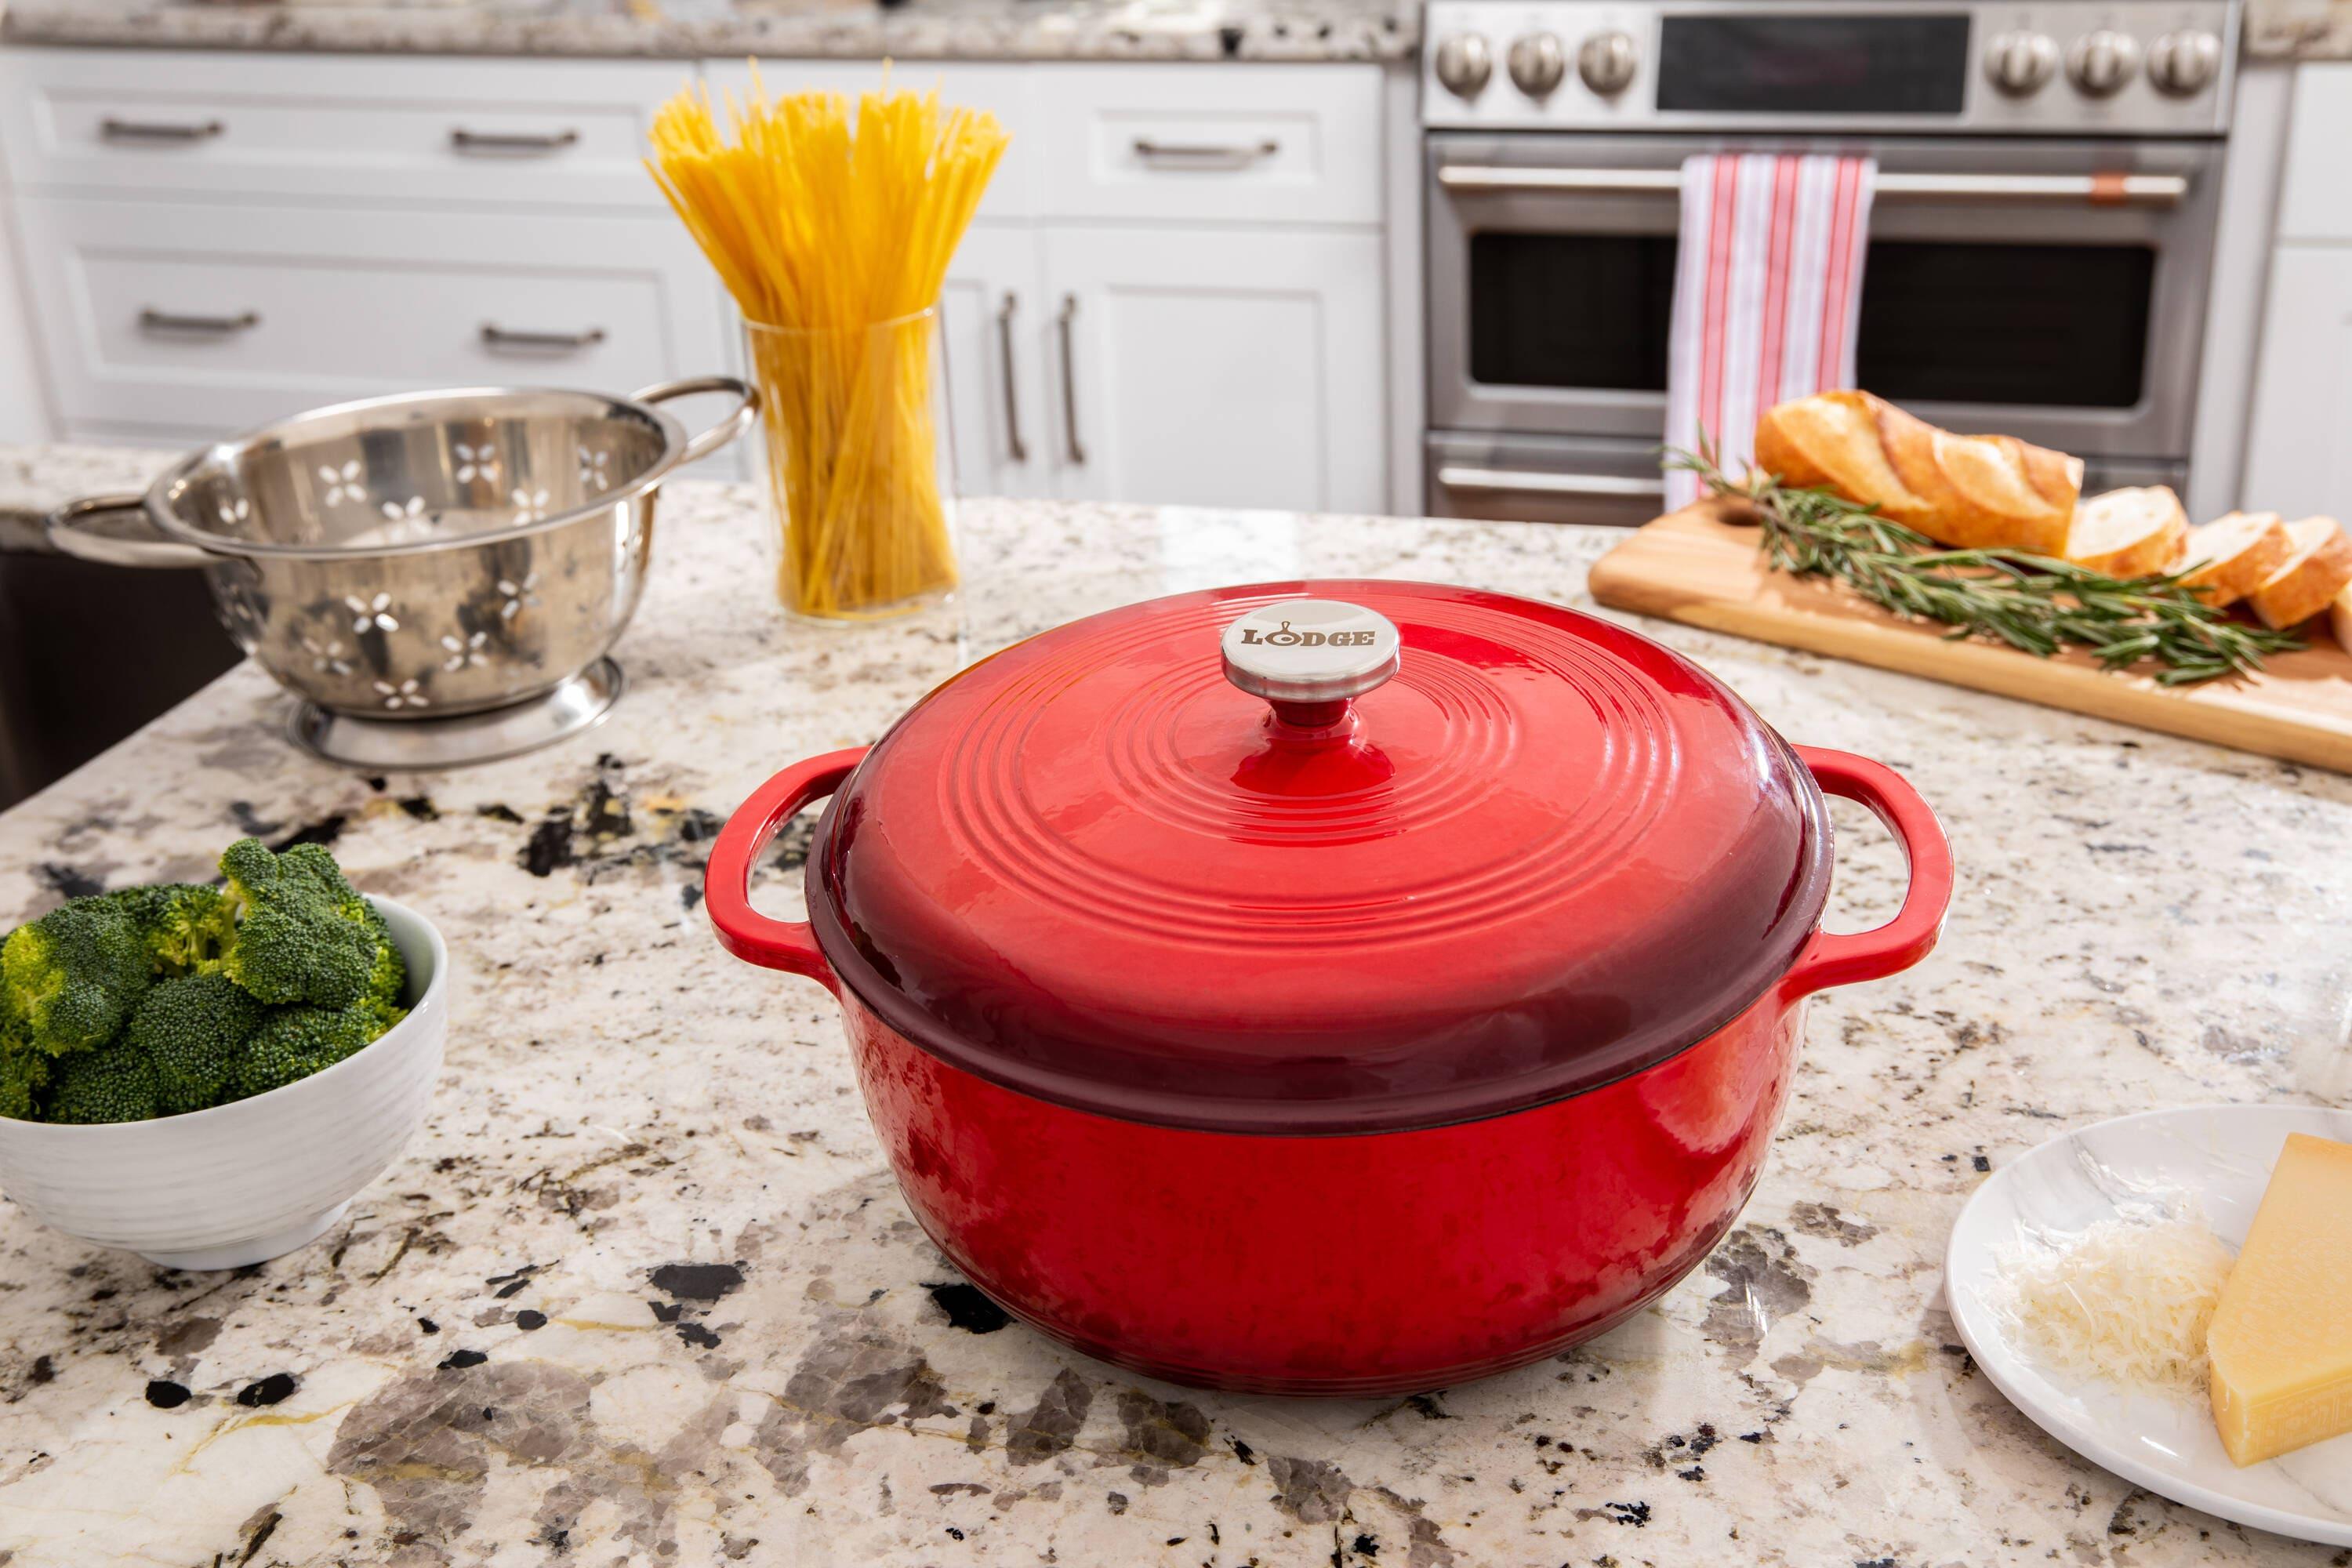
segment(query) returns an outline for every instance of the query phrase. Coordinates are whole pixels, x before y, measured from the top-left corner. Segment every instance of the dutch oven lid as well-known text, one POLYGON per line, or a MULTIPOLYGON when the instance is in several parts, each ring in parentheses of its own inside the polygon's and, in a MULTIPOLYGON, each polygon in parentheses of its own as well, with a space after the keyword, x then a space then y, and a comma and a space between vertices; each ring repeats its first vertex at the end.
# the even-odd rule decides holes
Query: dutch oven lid
POLYGON ((1819 787, 1783 742, 1738 699, 1694 665, 1625 628, 1566 609, 1493 593, 1418 584, 1347 580, 1235 587, 1161 598, 1066 625, 987 658, 931 692, 877 743, 826 811, 811 859, 809 907, 819 942, 841 979, 887 1022, 935 1055, 1009 1088, 1091 1111, 1160 1124, 1262 1134, 1365 1132, 1437 1125, 1525 1109, 1612 1081, 1667 1058, 1732 1019, 1783 974, 1817 924, 1828 882, 1829 835, 1819 787))

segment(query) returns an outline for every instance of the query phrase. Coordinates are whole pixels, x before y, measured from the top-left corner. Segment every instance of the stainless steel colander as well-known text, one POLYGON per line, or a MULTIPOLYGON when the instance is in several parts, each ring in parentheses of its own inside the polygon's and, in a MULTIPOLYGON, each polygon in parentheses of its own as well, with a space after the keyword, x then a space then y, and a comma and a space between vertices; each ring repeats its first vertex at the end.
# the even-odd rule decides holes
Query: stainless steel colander
POLYGON ((378 721, 429 721, 504 708, 548 692, 601 659, 628 623, 643 591, 660 480, 733 440, 753 419, 757 394, 740 380, 712 376, 663 383, 625 398, 562 390, 465 389, 383 397, 321 408, 188 455, 141 495, 80 500, 48 519, 49 536, 62 552, 112 564, 203 567, 230 636, 287 688, 326 712, 378 721), (724 421, 691 438, 658 403, 698 393, 728 393, 739 401, 724 421), (154 532, 126 536, 136 512, 154 532))

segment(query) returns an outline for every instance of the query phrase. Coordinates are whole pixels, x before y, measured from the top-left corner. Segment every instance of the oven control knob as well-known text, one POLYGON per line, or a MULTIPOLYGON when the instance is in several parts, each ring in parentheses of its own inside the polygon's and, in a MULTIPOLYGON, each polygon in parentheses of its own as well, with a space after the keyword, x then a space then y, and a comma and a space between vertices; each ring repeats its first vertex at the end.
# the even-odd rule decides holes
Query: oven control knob
POLYGON ((2079 91, 2095 98, 2108 98, 2123 89, 2136 73, 2138 64, 2138 45, 2127 34, 2104 29, 2087 34, 2076 42, 2067 59, 2069 76, 2079 91))
POLYGON ((1612 98, 1631 84, 1636 72, 1637 58, 1633 39, 1623 31, 1611 30, 1592 34, 1581 41, 1577 57, 1578 74, 1585 86, 1595 94, 1612 98))
POLYGON ((2195 95, 2212 81, 2219 73, 2221 56, 2221 43, 2213 34, 2193 28, 2163 35, 2150 46, 2147 69, 2152 84, 2169 96, 2187 97, 2195 95))
POLYGON ((1566 68, 1565 54, 1558 37, 1548 31, 1524 35, 1512 44, 1506 58, 1512 81, 1528 97, 1538 100, 1546 98, 1562 82, 1566 68))
POLYGON ((2047 36, 2029 31, 2010 31, 1993 37, 1984 60, 1987 79, 2004 94, 2021 98, 2030 96, 2044 86, 2055 73, 2059 64, 2058 46, 2047 36))
POLYGON ((1492 71, 1491 49, 1483 36, 1474 33, 1455 33, 1439 41, 1434 57, 1434 69, 1439 81, 1454 95, 1466 99, 1475 98, 1487 83, 1492 71))

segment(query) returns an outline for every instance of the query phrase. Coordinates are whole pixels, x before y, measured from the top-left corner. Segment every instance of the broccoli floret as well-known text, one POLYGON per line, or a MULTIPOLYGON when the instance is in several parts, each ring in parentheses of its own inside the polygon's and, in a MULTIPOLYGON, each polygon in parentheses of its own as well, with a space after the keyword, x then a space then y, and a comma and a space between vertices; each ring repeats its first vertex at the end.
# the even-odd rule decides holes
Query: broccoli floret
POLYGON ((132 923, 146 946, 154 973, 160 976, 184 975, 216 970, 235 936, 235 904, 219 889, 205 884, 158 884, 121 889, 104 896, 132 923))
POLYGON ((95 1047, 113 1036, 146 988, 151 975, 147 950, 132 924, 102 896, 75 900, 14 931, 0 949, 0 989, 5 989, 10 1010, 27 1026, 33 1047, 53 1057, 95 1047))
POLYGON ((339 907, 348 888, 338 870, 331 882, 320 874, 320 862, 332 871, 332 858, 314 847, 299 847, 279 857, 255 838, 232 844, 220 859, 229 899, 242 915, 221 971, 257 999, 276 1005, 306 1004, 336 1010, 351 1005, 363 994, 375 957, 365 928, 339 907))
POLYGON ((341 1009, 297 1005, 272 1009, 246 1042, 219 1103, 243 1099, 296 1081, 339 1062, 373 1042, 388 1027, 378 1010, 365 1003, 341 1009))
POLYGON ((131 1121, 153 1118, 158 1110, 155 1070, 146 1055, 121 1039, 62 1058, 55 1066, 46 1101, 47 1121, 57 1123, 89 1124, 131 1121))
POLYGON ((29 1026, 13 1012, 4 995, 0 995, 0 1117, 26 1120, 35 1119, 37 1093, 48 1078, 50 1058, 32 1047, 29 1026))
POLYGON ((407 980, 406 965, 392 938, 389 927, 373 903, 352 886, 330 853, 321 846, 309 843, 292 846, 279 858, 281 865, 298 868, 331 892, 338 916, 362 931, 372 956, 362 1000, 374 1005, 388 1026, 405 1014, 401 1005, 407 980))
POLYGON ((134 1011, 123 1035, 123 1044, 144 1054, 153 1068, 158 1110, 166 1116, 206 1109, 217 1102, 247 1040, 262 1022, 267 1009, 224 975, 215 973, 169 978, 153 986, 134 1011))

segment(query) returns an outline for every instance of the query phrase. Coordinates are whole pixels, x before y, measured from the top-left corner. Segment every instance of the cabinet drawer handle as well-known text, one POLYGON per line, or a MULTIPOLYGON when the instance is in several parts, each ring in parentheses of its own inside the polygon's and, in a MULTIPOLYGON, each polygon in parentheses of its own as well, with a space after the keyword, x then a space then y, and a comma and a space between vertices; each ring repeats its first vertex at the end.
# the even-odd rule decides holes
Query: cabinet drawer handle
POLYGON ((110 116, 102 119, 99 128, 101 140, 117 142, 158 143, 189 143, 207 140, 225 134, 225 123, 216 120, 198 123, 139 121, 127 121, 110 116))
POLYGON ((603 328, 592 328, 574 332, 531 331, 505 329, 494 323, 484 323, 480 329, 480 341, 485 347, 494 350, 554 351, 564 352, 583 350, 603 342, 607 335, 603 328))
POLYGON ((1066 458, 1073 466, 1083 466, 1087 460, 1078 430, 1076 400, 1075 390, 1074 321, 1078 308, 1077 297, 1074 293, 1066 295, 1057 317, 1065 408, 1066 458))
POLYGON ((226 336, 247 331, 258 325, 261 319, 257 312, 248 310, 234 315, 204 315, 177 313, 145 308, 141 310, 138 319, 141 330, 154 332, 226 336))
POLYGON ((551 153, 577 144, 581 133, 572 129, 549 133, 478 132, 461 127, 451 130, 450 140, 453 150, 460 153, 484 155, 528 155, 551 153))
POLYGON ((1243 168, 1275 154, 1280 150, 1278 140, 1268 138, 1253 144, 1222 143, 1173 143, 1138 136, 1132 142, 1133 153, 1145 160, 1179 162, 1193 167, 1243 168))
POLYGON ((1015 463, 1026 463, 1027 452, 1020 432, 1013 360, 1014 343, 1013 322, 1017 307, 1017 296, 1008 291, 1003 297, 997 313, 997 321, 1002 363, 1002 386, 1009 459, 1015 463))

